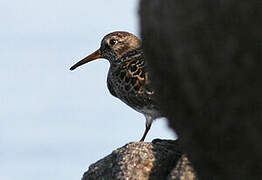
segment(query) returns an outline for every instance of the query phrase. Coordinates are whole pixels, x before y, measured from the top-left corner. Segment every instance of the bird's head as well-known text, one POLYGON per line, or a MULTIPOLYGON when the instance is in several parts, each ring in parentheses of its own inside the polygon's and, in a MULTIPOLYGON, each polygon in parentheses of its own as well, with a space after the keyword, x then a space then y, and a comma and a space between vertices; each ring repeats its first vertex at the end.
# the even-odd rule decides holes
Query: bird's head
POLYGON ((114 63, 115 60, 120 58, 124 55, 130 51, 137 49, 141 47, 141 41, 134 35, 130 33, 122 31, 116 31, 118 32, 113 32, 107 35, 102 39, 100 48, 74 65, 69 69, 73 70, 82 65, 86 63, 94 60, 99 58, 103 58, 109 60, 110 63, 114 63))

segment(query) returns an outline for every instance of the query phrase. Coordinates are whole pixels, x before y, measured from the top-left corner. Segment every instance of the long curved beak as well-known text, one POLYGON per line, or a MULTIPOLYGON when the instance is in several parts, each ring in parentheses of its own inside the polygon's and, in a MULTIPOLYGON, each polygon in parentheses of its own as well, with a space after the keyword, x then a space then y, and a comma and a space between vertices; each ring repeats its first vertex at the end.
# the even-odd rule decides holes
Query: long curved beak
POLYGON ((99 58, 101 58, 101 50, 99 49, 97 50, 88 56, 78 62, 70 68, 71 71, 84 64, 99 58))

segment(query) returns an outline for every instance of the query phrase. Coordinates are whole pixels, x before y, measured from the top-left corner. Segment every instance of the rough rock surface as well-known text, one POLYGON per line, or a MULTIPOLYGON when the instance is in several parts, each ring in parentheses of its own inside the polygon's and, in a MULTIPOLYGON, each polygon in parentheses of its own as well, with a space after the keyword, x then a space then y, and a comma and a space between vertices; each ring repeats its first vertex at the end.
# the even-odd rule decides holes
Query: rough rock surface
POLYGON ((130 143, 114 151, 109 155, 95 163, 90 166, 88 171, 84 173, 82 180, 139 180, 157 180, 161 179, 174 180, 196 180, 196 175, 191 164, 185 154, 181 153, 178 146, 177 141, 163 140, 157 139, 152 141, 152 143, 144 142, 136 142, 130 143))
POLYGON ((181 145, 189 157, 200 179, 244 179, 262 179, 262 145, 261 141, 262 131, 262 22, 261 0, 217 0, 213 1, 207 0, 140 0, 140 6, 141 32, 145 55, 152 72, 152 84, 156 87, 161 108, 168 118, 170 126, 178 133, 181 145))

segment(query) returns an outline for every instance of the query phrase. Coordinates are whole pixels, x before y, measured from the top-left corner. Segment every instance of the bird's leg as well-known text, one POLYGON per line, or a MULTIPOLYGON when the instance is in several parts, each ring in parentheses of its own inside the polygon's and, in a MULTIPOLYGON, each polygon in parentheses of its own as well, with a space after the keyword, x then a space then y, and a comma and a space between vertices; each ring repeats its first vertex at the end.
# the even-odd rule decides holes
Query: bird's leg
POLYGON ((140 140, 140 142, 143 142, 151 126, 151 123, 148 127, 146 124, 146 128, 142 137, 140 140))
POLYGON ((143 142, 147 134, 151 127, 152 122, 152 118, 150 116, 146 116, 146 128, 142 137, 140 141, 141 142, 143 142))

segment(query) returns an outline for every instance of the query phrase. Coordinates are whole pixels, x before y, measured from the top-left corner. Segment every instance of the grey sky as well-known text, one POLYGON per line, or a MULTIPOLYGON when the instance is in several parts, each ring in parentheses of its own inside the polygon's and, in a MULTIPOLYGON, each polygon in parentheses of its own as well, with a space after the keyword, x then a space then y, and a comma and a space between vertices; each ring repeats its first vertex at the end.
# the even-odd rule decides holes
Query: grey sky
MULTIPOLYGON (((136 141, 140 139, 144 130, 145 118, 109 94, 106 85, 106 78, 109 65, 106 60, 97 60, 79 68, 73 72, 69 71, 69 67, 79 60, 97 49, 103 36, 110 32, 117 30, 125 30, 138 35, 137 0, 104 0, 88 1, 84 0, 74 1, 65 1, 1 0, 0 5, 0 80, 1 84, 0 105, 0 180, 7 180, 21 179, 30 180, 36 179, 41 180, 47 179, 54 180, 61 179, 66 180, 79 179, 90 164, 110 153, 116 148, 132 141, 136 141)), ((173 138, 172 133, 166 128, 165 121, 161 119, 155 122, 146 140, 150 141, 154 138, 173 138)))

